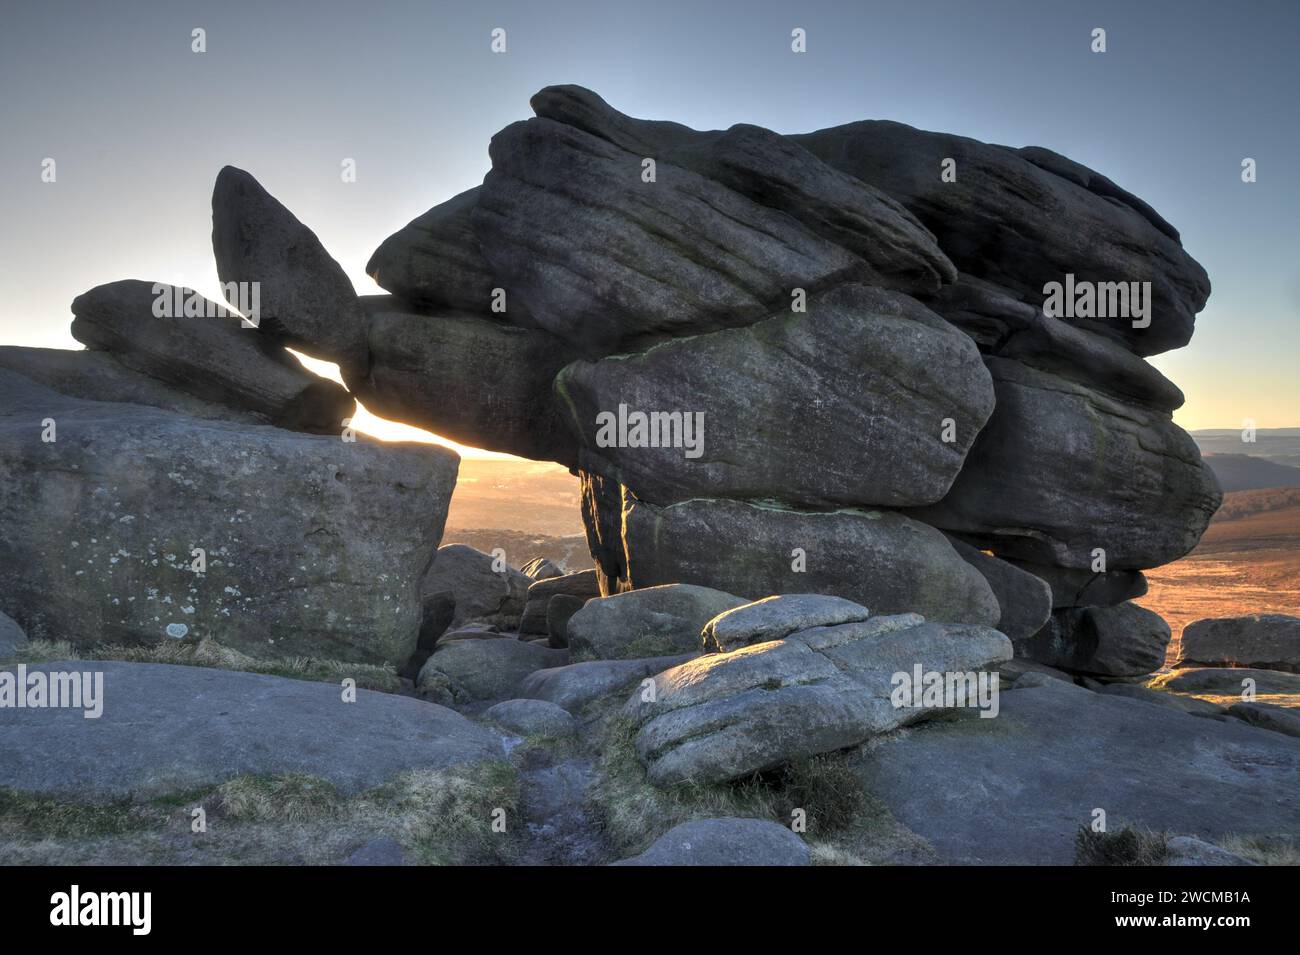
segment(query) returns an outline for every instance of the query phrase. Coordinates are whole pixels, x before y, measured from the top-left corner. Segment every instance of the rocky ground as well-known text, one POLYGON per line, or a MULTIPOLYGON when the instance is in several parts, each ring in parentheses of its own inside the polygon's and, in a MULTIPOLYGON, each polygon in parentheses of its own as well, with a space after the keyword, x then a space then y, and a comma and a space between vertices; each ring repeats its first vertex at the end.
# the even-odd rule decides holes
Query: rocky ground
POLYGON ((1191 552, 1223 499, 1216 477, 1171 416, 1183 394, 1144 359, 1189 343, 1210 282, 1158 212, 1105 177, 1044 148, 1013 149, 875 120, 792 137, 744 124, 714 132, 625 116, 582 87, 548 87, 531 100, 536 116, 498 132, 484 184, 418 216, 378 248, 366 269, 386 294, 360 297, 314 234, 243 169, 222 168, 212 193, 214 256, 230 307, 169 286, 128 279, 99 286, 74 299, 72 331, 87 351, 0 350, 0 855, 5 861, 533 864, 1294 863, 1300 828, 1300 617, 1269 613, 1190 624, 1169 667, 1170 623, 1142 604, 1146 574, 1191 552), (570 468, 580 495, 522 484, 515 507, 580 511, 586 549, 479 508, 447 527, 462 461, 443 446, 370 441, 350 426, 357 400, 376 413, 476 447, 570 468), (1064 312, 1040 296, 1060 281, 1090 290, 1064 312), (337 365, 342 384, 312 375, 289 351, 337 365), (1133 283, 1148 297, 1134 315, 1116 283, 1133 283))

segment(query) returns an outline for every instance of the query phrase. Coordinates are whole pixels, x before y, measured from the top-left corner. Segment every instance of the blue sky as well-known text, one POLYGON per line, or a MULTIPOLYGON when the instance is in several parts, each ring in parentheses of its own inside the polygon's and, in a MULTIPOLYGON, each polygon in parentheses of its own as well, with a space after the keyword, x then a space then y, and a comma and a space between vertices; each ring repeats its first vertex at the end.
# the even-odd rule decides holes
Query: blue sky
POLYGON ((865 118, 887 118, 1007 144, 1047 146, 1097 169, 1145 199, 1181 230, 1186 247, 1209 271, 1215 289, 1190 347, 1154 360, 1189 396, 1177 418, 1186 428, 1300 425, 1300 184, 1297 180, 1300 2, 1124 2, 773 2, 539 3, 75 2, 7 0, 0 44, 0 290, 0 343, 76 347, 67 330, 71 298, 93 285, 127 276, 175 282, 214 292, 209 198, 216 171, 228 162, 247 169, 315 231, 364 293, 377 291, 362 269, 381 239, 427 208, 482 180, 491 134, 528 114, 527 98, 545 84, 575 83, 590 87, 626 113, 714 129, 745 121, 793 133, 865 118), (1239 180, 1242 157, 1258 160, 1259 182, 1239 180), (1089 52, 1092 28, 1107 29, 1108 52, 1089 52), (808 53, 790 53, 792 28, 807 30, 808 53), (490 52, 490 31, 507 30, 508 53, 490 52), (190 52, 194 27, 207 30, 207 53, 190 52), (357 182, 341 182, 340 163, 355 158, 357 182), (41 182, 41 161, 57 162, 57 183, 41 182))

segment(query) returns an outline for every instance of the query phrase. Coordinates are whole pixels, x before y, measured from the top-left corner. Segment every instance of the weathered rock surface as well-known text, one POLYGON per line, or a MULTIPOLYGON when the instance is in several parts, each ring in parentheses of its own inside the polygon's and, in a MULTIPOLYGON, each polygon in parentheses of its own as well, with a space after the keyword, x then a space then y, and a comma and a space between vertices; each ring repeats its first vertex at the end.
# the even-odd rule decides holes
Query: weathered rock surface
POLYGON ((1046 582, 1050 588, 1052 609, 1094 606, 1112 606, 1146 595, 1149 584, 1140 570, 1116 570, 1098 573, 1088 569, 1061 567, 1008 559, 1007 563, 1046 582))
POLYGON ((990 670, 1013 655, 1008 638, 986 627, 924 623, 913 613, 802 631, 782 640, 759 644, 730 653, 706 655, 655 676, 654 700, 636 693, 624 707, 637 728, 634 746, 656 785, 722 782, 855 744, 898 727, 942 712, 942 708, 893 705, 894 673, 912 673, 914 667, 942 673, 990 670))
POLYGON ((933 722, 886 737, 862 751, 862 781, 899 821, 930 842, 947 863, 1069 865, 1074 859, 1076 835, 1096 807, 1104 807, 1111 830, 1127 825, 1191 834, 1213 841, 1228 834, 1300 834, 1300 741, 1235 723, 1203 719, 1051 680, 1038 687, 1002 694, 998 718, 933 722))
POLYGON ((949 541, 959 556, 978 571, 985 579, 998 602, 1001 613, 995 627, 1014 641, 1031 637, 1045 626, 1051 616, 1052 606, 1051 586, 1037 576, 950 536, 949 541))
POLYGON ((404 851, 399 843, 391 837, 379 837, 364 844, 346 858, 342 864, 347 866, 390 867, 407 865, 404 851))
POLYGON ((29 671, 103 673, 103 714, 88 720, 78 708, 0 709, 0 786, 96 801, 131 795, 139 797, 165 795, 216 784, 239 775, 303 773, 324 778, 347 794, 378 785, 402 771, 439 769, 502 757, 496 735, 449 709, 401 696, 358 689, 355 703, 344 703, 338 685, 217 669, 139 663, 74 660, 30 666, 29 671))
POLYGON ((519 570, 534 581, 561 576, 566 572, 558 565, 546 557, 535 557, 524 564, 519 570))
POLYGON ((542 736, 561 737, 573 734, 577 729, 577 723, 569 712, 556 704, 536 699, 513 699, 494 704, 483 713, 484 719, 520 736, 542 736))
POLYGON ((445 705, 463 705, 479 701, 511 699, 523 695, 518 692, 524 677, 539 670, 560 666, 568 662, 568 652, 508 639, 467 639, 441 643, 419 672, 417 686, 429 697, 445 705))
POLYGON ((1222 696, 1239 696, 1249 687, 1258 695, 1300 696, 1300 675, 1270 669, 1213 667, 1201 668, 1185 667, 1161 674, 1148 684, 1155 688, 1170 692, 1222 696))
POLYGON ((1197 542, 1222 498, 1214 473, 1202 462, 1194 441, 1164 413, 1116 401, 1094 390, 1007 359, 988 358, 996 393, 996 409, 975 441, 949 494, 938 504, 914 510, 914 516, 986 546, 1001 556, 1074 568, 1090 568, 1096 548, 1104 549, 1109 569, 1137 569, 1162 565, 1186 554, 1197 542))
POLYGON ((992 384, 973 342, 908 296, 862 285, 845 285, 809 299, 805 314, 779 313, 752 326, 666 342, 643 353, 569 365, 556 378, 555 389, 581 442, 579 467, 621 481, 645 500, 663 504, 700 496, 779 501, 803 506, 870 505, 905 506, 936 502, 949 490, 973 441, 993 410, 992 384), (622 423, 625 413, 649 416, 648 425, 630 418, 625 439, 604 420, 606 412, 622 423))
POLYGON ((1242 702, 1234 704, 1227 709, 1229 714, 1260 728, 1282 733, 1294 737, 1300 737, 1300 710, 1291 708, 1253 702, 1242 702))
POLYGON ((1168 840, 1166 844, 1166 857, 1162 864, 1166 866, 1252 866, 1257 864, 1222 848, 1193 837, 1178 836, 1168 840))
POLYGON ((1031 638, 1016 641, 1016 653, 1039 662, 1075 673, 1108 676, 1137 676, 1153 672, 1163 663, 1171 634, 1169 625, 1157 614, 1131 602, 1110 607, 1086 607, 1055 611, 1047 625, 1031 638))
POLYGON ((366 265, 366 272, 382 288, 417 308, 434 310, 455 309, 480 314, 491 314, 494 288, 506 289, 506 309, 515 325, 527 324, 526 307, 520 298, 510 295, 508 287, 496 279, 481 252, 471 225, 471 214, 478 200, 479 187, 474 187, 428 210, 380 244, 366 265))
POLYGON ((370 369, 366 377, 346 376, 347 383, 369 409, 382 416, 429 429, 461 443, 530 458, 572 464, 577 457, 576 442, 553 399, 552 384, 558 371, 577 357, 575 351, 545 331, 521 328, 472 314, 445 312, 433 315, 410 312, 390 296, 366 296, 359 299, 369 319, 370 369))
POLYGON ((587 706, 605 697, 625 690, 637 682, 685 662, 699 654, 678 655, 641 659, 584 661, 537 671, 526 677, 520 685, 519 692, 522 697, 545 700, 556 704, 576 715, 587 706))
POLYGON ((905 291, 934 291, 956 272, 916 220, 891 199, 831 170, 809 154, 765 130, 741 126, 708 140, 684 144, 677 166, 672 155, 657 158, 654 182, 642 181, 643 156, 568 124, 541 117, 509 126, 492 138, 492 164, 471 217, 474 231, 494 274, 509 276, 537 323, 595 356, 647 337, 688 334, 749 324, 783 303, 787 305, 795 287, 812 292, 852 278, 905 291))
POLYGON ((336 261, 330 257, 315 234, 263 188, 251 174, 228 165, 219 172, 212 197, 213 225, 212 240, 218 275, 223 284, 259 282, 260 317, 257 331, 317 358, 338 363, 340 368, 362 377, 368 364, 365 318, 350 280, 336 261))
POLYGON ((547 618, 549 604, 552 597, 558 595, 567 595, 587 599, 600 596, 600 583, 596 570, 590 569, 534 581, 528 586, 526 603, 518 626, 521 633, 548 635, 547 618))
MULTIPOLYGON (((340 385, 311 373, 279 345, 257 330, 241 327, 239 316, 199 296, 200 312, 193 315, 155 316, 154 304, 162 295, 173 311, 176 299, 198 295, 191 290, 137 280, 123 280, 95 287, 73 299, 72 335, 90 349, 111 354, 125 367, 199 399, 250 413, 260 422, 291 430, 340 435, 355 409, 355 401, 340 385)), ((129 400, 115 396, 107 400, 129 400)))
POLYGON ((15 621, 4 613, 0 613, 0 660, 12 658, 17 652, 28 644, 28 640, 24 631, 15 621))
POLYGON ((1103 686, 1097 691, 1106 694, 1120 696, 1174 709, 1195 715, 1212 717, 1219 716, 1226 712, 1224 707, 1208 701, 1176 693, 1159 691, 1140 684, 1120 683, 1112 683, 1103 686))
POLYGON ((1186 345, 1192 336, 1195 314, 1203 308, 1211 287, 1203 268, 1182 249, 1176 233, 1144 203, 1083 166, 1041 149, 1025 153, 963 137, 926 131, 889 121, 865 121, 789 137, 833 167, 858 177, 898 200, 932 231, 942 249, 961 271, 992 282, 1041 303, 1046 282, 1064 282, 1067 274, 1092 283, 1151 281, 1152 306, 1149 327, 1135 329, 1131 321, 1117 318, 1073 319, 1080 327, 1117 340, 1139 355, 1155 354, 1186 345), (944 159, 956 160, 956 179, 947 183, 940 176, 944 159))
POLYGON ((1195 621, 1184 629, 1179 657, 1174 665, 1178 667, 1213 666, 1237 666, 1288 671, 1300 674, 1300 617, 1280 614, 1257 614, 1230 618, 1211 618, 1195 621))
POLYGON ((685 584, 667 584, 589 600, 568 622, 567 637, 573 660, 640 658, 699 652, 701 643, 701 630, 709 621, 728 610, 746 604, 743 598, 709 588, 685 584))
POLYGON ((0 571, 5 607, 34 639, 67 640, 74 644, 155 642, 170 637, 207 638, 254 656, 314 656, 350 661, 402 663, 415 650, 421 618, 419 583, 442 531, 459 459, 453 452, 432 446, 355 441, 194 419, 143 406, 81 400, 57 394, 10 372, 0 372, 0 571), (46 417, 56 422, 55 441, 41 440, 46 417), (195 573, 196 549, 203 550, 204 570, 195 573))
POLYGON ((130 370, 108 353, 85 350, 31 348, 19 346, 0 346, 0 368, 14 372, 61 394, 96 401, 110 401, 148 406, 176 412, 193 418, 263 424, 267 422, 253 413, 197 398, 146 375, 130 370))
POLYGON ((546 603, 546 625, 548 645, 555 648, 569 648, 568 625, 573 616, 580 611, 590 598, 581 597, 567 594, 555 594, 546 603))
POLYGON ((770 820, 723 817, 681 823, 662 835, 645 852, 612 864, 619 866, 805 866, 810 864, 810 849, 791 829, 770 820))
POLYGON ((823 593, 844 597, 882 614, 917 611, 930 619, 993 625, 1001 612, 984 578, 957 555, 943 535, 933 528, 894 512, 853 510, 809 512, 730 501, 699 499, 663 507, 631 500, 623 515, 627 578, 619 585, 626 589, 678 582, 707 586, 752 599, 783 593, 823 593), (796 571, 799 561, 794 549, 805 551, 806 569, 796 571))
POLYGON ((423 594, 451 593, 455 602, 455 611, 449 624, 454 629, 470 622, 483 622, 511 629, 517 624, 526 599, 529 581, 522 573, 503 563, 501 571, 495 570, 496 558, 463 544, 447 544, 439 548, 421 585, 423 594))
POLYGON ((748 603, 742 603, 715 616, 704 624, 700 635, 705 653, 727 652, 758 643, 783 639, 793 633, 817 627, 827 627, 867 620, 871 616, 868 608, 843 598, 818 594, 783 594, 748 603))

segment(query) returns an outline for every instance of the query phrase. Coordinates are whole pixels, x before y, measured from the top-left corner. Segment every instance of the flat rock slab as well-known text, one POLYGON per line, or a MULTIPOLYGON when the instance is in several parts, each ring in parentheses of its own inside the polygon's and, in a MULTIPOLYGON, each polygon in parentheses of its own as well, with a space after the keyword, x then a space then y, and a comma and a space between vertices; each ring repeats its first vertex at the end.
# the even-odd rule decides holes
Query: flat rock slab
POLYGON ((102 717, 87 720, 82 709, 0 709, 0 786, 96 801, 125 795, 152 796, 212 785, 243 774, 304 773, 324 778, 346 793, 378 785, 402 771, 434 769, 502 757, 497 735, 444 707, 401 696, 358 690, 355 703, 344 703, 340 686, 208 668, 106 661, 66 661, 30 666, 27 671, 98 671, 104 674, 102 717))
POLYGON ((1300 833, 1300 740, 1233 722, 1221 722, 1048 680, 1042 686, 1003 693, 998 718, 930 724, 880 740, 864 752, 861 773, 867 788, 884 802, 898 820, 932 843, 943 862, 975 864, 1071 864, 1078 827, 1091 823, 1093 809, 1104 808, 1111 831, 1128 824, 1198 836, 1213 841, 1227 833, 1254 834, 1300 833))
POLYGON ((677 666, 693 658, 695 653, 640 659, 586 661, 537 671, 526 677, 520 685, 519 692, 522 697, 549 701, 575 714, 588 705, 603 697, 628 687, 633 683, 677 666))

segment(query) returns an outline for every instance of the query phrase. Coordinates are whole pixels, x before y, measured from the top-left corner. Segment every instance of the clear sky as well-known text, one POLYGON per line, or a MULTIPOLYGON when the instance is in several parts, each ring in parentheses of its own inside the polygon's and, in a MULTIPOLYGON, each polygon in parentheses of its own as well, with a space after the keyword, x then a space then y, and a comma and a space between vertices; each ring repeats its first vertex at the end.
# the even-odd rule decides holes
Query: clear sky
POLYGON ((1177 419, 1186 428, 1300 426, 1300 107, 1300 2, 1164 0, 1110 2, 927 0, 832 2, 436 2, 245 2, 5 0, 0 32, 0 343, 77 348, 68 332, 70 299, 95 284, 130 277, 181 283, 215 295, 209 200, 216 171, 226 163, 246 168, 318 234, 363 293, 379 291, 362 271, 374 246, 409 219, 483 178, 491 134, 527 115, 530 94, 551 83, 587 85, 626 113, 714 129, 744 121, 794 133, 865 118, 885 118, 1005 144, 1048 146, 1100 171, 1145 199, 1181 230, 1185 246, 1208 270, 1215 289, 1190 347, 1154 360, 1189 396, 1177 419), (1258 182, 1240 182, 1242 158, 1258 160, 1258 182), (1107 29, 1107 53, 1089 51, 1092 28, 1107 29), (790 52, 790 31, 806 29, 808 53, 790 52), (490 32, 506 29, 507 53, 491 53, 490 32), (191 30, 206 29, 207 53, 191 52, 191 30), (42 160, 55 159, 57 182, 41 182, 42 160), (342 182, 341 162, 355 159, 357 182, 342 182))

